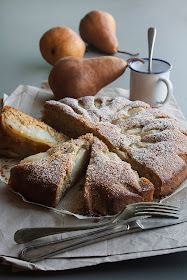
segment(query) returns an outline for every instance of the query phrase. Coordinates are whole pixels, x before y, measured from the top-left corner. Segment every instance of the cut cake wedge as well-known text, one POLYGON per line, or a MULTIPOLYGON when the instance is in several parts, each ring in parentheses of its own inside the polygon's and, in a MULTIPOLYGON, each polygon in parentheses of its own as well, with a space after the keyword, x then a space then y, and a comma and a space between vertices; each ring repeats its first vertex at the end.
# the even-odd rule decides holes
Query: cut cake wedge
POLYGON ((13 158, 22 158, 34 154, 45 151, 50 148, 57 145, 58 143, 62 143, 69 139, 69 138, 62 133, 58 132, 53 128, 46 124, 14 108, 9 106, 5 106, 1 115, 0 122, 0 153, 1 155, 13 158))
POLYGON ((90 215, 112 215, 117 213, 123 210, 126 205, 133 203, 144 201, 152 201, 153 197, 154 188, 151 182, 145 178, 139 178, 138 173, 131 168, 130 164, 121 160, 115 153, 109 152, 108 148, 102 141, 95 137, 91 149, 91 156, 88 168, 86 173, 85 192, 85 202, 90 215))
POLYGON ((50 149, 46 152, 37 154, 29 157, 23 160, 17 165, 12 168, 10 174, 9 185, 14 191, 18 192, 29 201, 40 204, 53 207, 57 206, 57 205, 68 189, 70 189, 81 177, 86 170, 89 159, 89 151, 93 136, 91 133, 74 140, 70 140, 62 144, 50 149))

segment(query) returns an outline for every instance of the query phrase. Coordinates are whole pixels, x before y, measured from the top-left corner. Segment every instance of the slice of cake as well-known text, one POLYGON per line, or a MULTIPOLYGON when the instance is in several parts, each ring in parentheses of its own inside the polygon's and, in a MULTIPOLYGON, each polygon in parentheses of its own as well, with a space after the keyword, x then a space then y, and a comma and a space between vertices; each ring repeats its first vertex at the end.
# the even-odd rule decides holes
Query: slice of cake
POLYGON ((86 173, 85 192, 85 199, 86 205, 88 210, 91 215, 111 215, 115 214, 124 209, 126 205, 133 203, 144 201, 151 201, 153 197, 154 188, 151 182, 145 178, 139 178, 138 173, 131 168, 130 164, 121 160, 115 153, 109 152, 108 148, 102 141, 95 137, 91 149, 91 156, 88 168, 86 173))
POLYGON ((46 152, 37 154, 29 157, 23 160, 17 165, 12 168, 10 174, 9 185, 14 191, 18 192, 30 201, 44 205, 54 207, 57 205, 68 189, 69 189, 74 185, 76 181, 80 179, 82 175, 85 171, 89 160, 89 150, 93 137, 91 133, 74 140, 70 140, 62 144, 50 149, 46 152))
POLYGON ((58 144, 58 143, 62 143, 69 139, 64 134, 58 132, 54 129, 48 125, 12 107, 5 106, 0 119, 0 154, 6 156, 14 158, 18 158, 27 156, 41 152, 46 150, 58 144))

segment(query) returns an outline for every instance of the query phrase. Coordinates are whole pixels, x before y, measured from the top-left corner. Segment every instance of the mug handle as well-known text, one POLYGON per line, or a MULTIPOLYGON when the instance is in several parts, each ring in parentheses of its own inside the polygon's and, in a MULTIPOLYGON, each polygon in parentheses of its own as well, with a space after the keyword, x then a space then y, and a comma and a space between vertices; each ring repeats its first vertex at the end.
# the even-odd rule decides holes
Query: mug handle
POLYGON ((169 99, 173 92, 173 86, 170 80, 165 78, 161 78, 158 80, 164 82, 167 88, 167 94, 165 100, 160 102, 156 102, 159 104, 165 104, 169 99))

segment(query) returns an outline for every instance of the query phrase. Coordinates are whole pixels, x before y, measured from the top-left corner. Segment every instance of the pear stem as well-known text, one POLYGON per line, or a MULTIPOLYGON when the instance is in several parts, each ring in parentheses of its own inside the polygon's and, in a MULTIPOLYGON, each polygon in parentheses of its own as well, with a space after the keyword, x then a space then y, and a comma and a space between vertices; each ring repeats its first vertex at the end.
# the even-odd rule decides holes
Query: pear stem
POLYGON ((132 61, 141 61, 139 62, 145 63, 145 60, 138 58, 131 58, 127 60, 127 64, 132 61))
POLYGON ((121 53, 126 54, 132 56, 138 56, 140 54, 138 53, 133 54, 128 52, 117 50, 118 53, 121 53))

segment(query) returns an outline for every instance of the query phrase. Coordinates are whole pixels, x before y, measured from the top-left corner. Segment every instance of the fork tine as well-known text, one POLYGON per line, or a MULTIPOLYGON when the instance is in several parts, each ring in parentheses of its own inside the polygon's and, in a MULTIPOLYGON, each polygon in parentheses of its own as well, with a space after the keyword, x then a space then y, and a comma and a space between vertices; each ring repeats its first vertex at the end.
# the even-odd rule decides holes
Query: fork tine
POLYGON ((135 212, 135 216, 139 216, 146 215, 155 216, 166 217, 179 218, 179 214, 175 213, 167 212, 156 211, 158 212, 154 211, 155 212, 149 211, 144 211, 140 212, 140 211, 136 213, 135 212))
POLYGON ((164 208, 170 210, 168 209, 179 210, 179 207, 167 204, 154 202, 139 202, 141 203, 136 203, 136 207, 148 207, 153 206, 153 207, 157 206, 160 208, 158 209, 164 208))
POLYGON ((178 218, 179 216, 179 208, 175 206, 168 205, 161 203, 147 202, 149 203, 137 203, 135 209, 135 216, 146 215, 156 216, 169 217, 178 218))
POLYGON ((146 206, 136 206, 136 211, 142 211, 146 210, 147 212, 147 210, 156 211, 156 210, 160 211, 175 212, 175 213, 179 212, 179 209, 175 208, 170 208, 162 206, 162 207, 155 205, 157 206, 150 206, 152 205, 148 206, 148 205, 146 206))
POLYGON ((180 212, 176 210, 174 210, 160 209, 155 207, 153 208, 143 208, 135 209, 135 213, 138 213, 136 214, 141 213, 148 212, 152 213, 157 212, 165 214, 163 213, 169 213, 179 215, 180 212))

